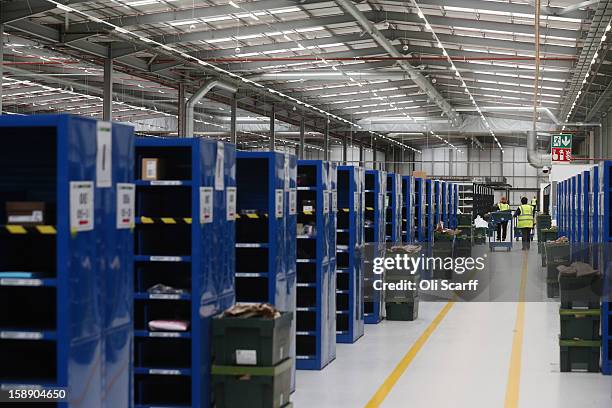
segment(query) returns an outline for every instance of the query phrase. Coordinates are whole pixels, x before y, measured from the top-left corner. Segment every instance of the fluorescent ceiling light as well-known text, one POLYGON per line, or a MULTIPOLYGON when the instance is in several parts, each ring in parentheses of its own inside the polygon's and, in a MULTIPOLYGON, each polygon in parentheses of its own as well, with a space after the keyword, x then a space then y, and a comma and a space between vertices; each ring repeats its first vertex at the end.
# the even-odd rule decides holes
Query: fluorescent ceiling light
POLYGON ((184 21, 174 22, 170 22, 170 25, 173 26, 178 26, 195 24, 201 22, 198 20, 186 20, 184 21))
POLYGON ((240 8, 237 4, 230 0, 228 4, 233 7, 236 8, 240 8))

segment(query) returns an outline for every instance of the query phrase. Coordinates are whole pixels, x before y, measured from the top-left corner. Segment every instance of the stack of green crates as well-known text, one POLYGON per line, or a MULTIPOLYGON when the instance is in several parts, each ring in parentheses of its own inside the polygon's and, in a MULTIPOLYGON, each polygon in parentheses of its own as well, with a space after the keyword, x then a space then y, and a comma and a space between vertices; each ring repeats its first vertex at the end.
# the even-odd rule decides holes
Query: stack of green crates
POLYGON ((543 229, 538 229, 537 238, 538 236, 538 253, 542 254, 542 266, 545 266, 545 254, 544 247, 545 243, 549 241, 553 241, 557 240, 558 236, 558 230, 555 228, 545 228, 543 229))
POLYGON ((461 226, 462 225, 472 225, 472 215, 470 214, 457 214, 457 225, 461 226))
POLYGON ((586 370, 590 372, 599 372, 601 338, 600 335, 601 309, 569 309, 559 308, 561 333, 559 337, 560 355, 560 372, 569 372, 575 370, 586 370))
MULTIPOLYGON (((418 307, 419 303, 418 288, 420 277, 420 270, 412 274, 412 271, 389 269, 385 270, 385 283, 402 283, 402 281, 413 282, 416 288, 415 290, 386 290, 384 294, 385 303, 386 319, 394 321, 409 321, 416 320, 418 316, 418 307)), ((395 253, 389 249, 386 254, 387 257, 394 257, 395 253)), ((408 257, 419 257, 420 253, 409 254, 408 257)), ((403 256, 403 252, 398 253, 403 256)))
POLYGON ((293 361, 289 354, 291 343, 291 323, 293 316, 291 312, 283 312, 276 318, 254 317, 250 318, 230 317, 219 317, 212 320, 212 352, 213 356, 212 377, 212 388, 214 395, 214 407, 219 408, 286 408, 291 406, 289 401, 293 361))
POLYGON ((465 234, 461 234, 455 237, 455 241, 453 255, 455 257, 470 257, 472 253, 473 238, 472 229, 470 232, 465 234))
POLYGON ((474 232, 473 239, 473 243, 476 245, 486 244, 487 234, 487 229, 488 228, 484 227, 473 228, 473 234, 474 232))
POLYGON ((559 273, 557 267, 561 265, 569 265, 570 261, 570 247, 568 243, 545 242, 545 252, 547 269, 546 278, 546 290, 548 298, 554 298, 559 297, 559 273))
MULTIPOLYGON (((545 229, 550 229, 552 225, 551 216, 548 214, 538 214, 536 217, 536 227, 538 232, 545 229)), ((540 240, 539 238, 538 236, 538 240, 540 240)), ((539 232, 538 235, 539 237, 539 232)))

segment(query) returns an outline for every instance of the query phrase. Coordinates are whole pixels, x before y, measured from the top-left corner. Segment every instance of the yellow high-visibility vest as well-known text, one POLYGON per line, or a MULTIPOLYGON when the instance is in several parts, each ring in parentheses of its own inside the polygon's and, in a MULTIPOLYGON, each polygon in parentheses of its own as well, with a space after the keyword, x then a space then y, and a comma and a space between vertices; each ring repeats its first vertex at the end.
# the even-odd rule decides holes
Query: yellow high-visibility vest
POLYGON ((534 197, 531 201, 531 205, 535 207, 536 205, 537 207, 537 199, 535 198, 534 197))
POLYGON ((533 207, 530 205, 519 205, 520 213, 518 219, 517 228, 533 228, 533 207))
POLYGON ((510 205, 506 203, 499 203, 498 206, 499 211, 509 211, 510 209, 510 205))

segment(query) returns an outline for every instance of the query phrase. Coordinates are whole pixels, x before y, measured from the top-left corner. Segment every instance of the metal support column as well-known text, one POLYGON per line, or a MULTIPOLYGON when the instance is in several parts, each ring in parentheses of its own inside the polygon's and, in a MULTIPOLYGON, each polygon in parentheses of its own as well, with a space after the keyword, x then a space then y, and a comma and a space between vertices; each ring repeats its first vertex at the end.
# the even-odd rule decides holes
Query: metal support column
POLYGON ((372 154, 373 160, 372 158, 373 164, 373 169, 377 169, 377 162, 376 145, 374 137, 371 136, 371 144, 372 154))
POLYGON ((345 135, 342 140, 342 149, 343 147, 342 154, 342 161, 345 166, 347 163, 348 157, 347 159, 348 149, 348 135, 345 135))
POLYGON ((590 159, 589 162, 590 164, 594 164, 594 162, 593 158, 596 157, 595 152, 595 133, 592 129, 589 133, 588 144, 588 150, 587 157, 591 158, 590 159))
POLYGON ((360 167, 365 168, 365 152, 363 143, 360 143, 359 146, 359 165, 360 167))
POLYGON ((323 159, 325 160, 329 160, 329 119, 326 119, 324 129, 323 147, 324 151, 324 155, 323 159))
POLYGON ((111 47, 109 47, 109 53, 108 57, 104 61, 104 74, 103 93, 103 120, 108 121, 112 120, 113 92, 113 60, 111 57, 111 47))
POLYGON ((230 133, 230 143, 235 144, 237 143, 237 119, 236 121, 237 113, 237 98, 235 94, 234 94, 231 99, 231 110, 230 133))
POLYGON ((269 146, 269 150, 274 152, 275 148, 276 141, 275 128, 275 105, 273 104, 271 108, 270 121, 270 131, 269 146))
POLYGON ((304 159, 305 147, 305 119, 303 115, 302 115, 300 120, 299 133, 298 159, 304 159))
POLYGON ((179 137, 187 137, 186 132, 186 125, 185 127, 186 122, 185 89, 185 84, 181 81, 178 88, 178 102, 177 100, 178 108, 178 122, 177 129, 179 137))

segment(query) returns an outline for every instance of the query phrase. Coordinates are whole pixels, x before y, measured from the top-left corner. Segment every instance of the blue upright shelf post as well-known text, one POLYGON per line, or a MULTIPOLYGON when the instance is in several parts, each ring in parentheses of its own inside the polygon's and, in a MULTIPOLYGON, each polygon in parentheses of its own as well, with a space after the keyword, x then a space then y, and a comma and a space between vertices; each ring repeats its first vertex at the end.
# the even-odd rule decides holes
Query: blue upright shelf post
POLYGON ((320 370, 333 360, 335 353, 330 347, 330 336, 333 336, 335 349, 335 331, 331 333, 330 319, 336 320, 335 306, 330 299, 335 296, 335 284, 330 285, 332 272, 330 271, 329 258, 330 249, 329 236, 331 204, 330 183, 328 172, 329 166, 327 162, 318 160, 298 160, 297 193, 298 212, 297 227, 298 231, 297 258, 297 306, 296 363, 297 369, 311 369, 320 370))
POLYGON ((433 180, 432 183, 432 203, 433 221, 434 229, 438 225, 441 219, 441 186, 439 180, 433 180))
POLYGON ((134 318, 135 337, 134 358, 134 392, 136 407, 170 406, 208 407, 211 403, 210 380, 210 320, 234 303, 236 188, 235 146, 205 139, 189 138, 159 138, 145 137, 136 139, 135 150, 137 172, 135 253, 134 318), (152 162, 157 162, 158 174, 152 177, 152 162), (172 320, 176 327, 163 326, 164 321, 172 320))
POLYGON ((558 180, 556 190, 556 211, 555 215, 557 228, 558 228, 559 236, 563 235, 563 223, 561 214, 563 210, 562 201, 562 193, 563 183, 558 180))
POLYGON ((454 219, 453 226, 455 229, 458 225, 458 216, 459 192, 459 186, 458 184, 454 184, 454 192, 453 211, 453 215, 454 219))
MULTIPOLYGON (((236 214, 236 262, 235 281, 237 302, 270 303, 282 311, 290 312, 295 316, 296 300, 296 207, 297 203, 296 178, 297 167, 295 156, 276 152, 254 152, 238 151, 236 161, 236 181, 238 198, 236 214)), ((295 342, 292 342, 292 349, 287 351, 289 357, 295 358, 295 342)), ((291 331, 295 332, 295 319, 293 319, 291 331)))
MULTIPOLYGON (((366 170, 365 179, 365 241, 368 245, 368 255, 375 257, 379 257, 384 256, 385 240, 385 227, 384 198, 386 190, 386 172, 377 170, 366 170)), ((366 324, 377 324, 383 319, 382 298, 379 291, 372 290, 372 282, 368 280, 373 276, 367 273, 363 283, 366 288, 364 292, 364 319, 366 324)))
POLYGON ((413 207, 414 211, 414 216, 413 220, 414 224, 414 233, 413 238, 415 242, 424 242, 426 239, 425 224, 425 187, 424 189, 425 179, 414 177, 414 203, 413 207))
POLYGON ((401 242, 401 175, 394 173, 387 173, 385 203, 385 241, 391 243, 401 242))
POLYGON ((448 194, 447 190, 448 186, 445 181, 440 181, 440 193, 441 197, 440 204, 440 221, 443 222, 445 227, 448 227, 448 194))
POLYGON ((363 212, 361 208, 361 186, 362 178, 360 172, 361 168, 350 166, 339 166, 337 172, 338 215, 337 226, 337 268, 336 303, 337 307, 336 314, 336 342, 341 343, 353 343, 363 335, 364 331, 363 300, 362 281, 363 277, 362 270, 362 257, 363 243, 357 230, 363 226, 363 212))
POLYGON ((435 215, 434 196, 434 184, 432 180, 426 179, 425 182, 425 209, 424 213, 425 221, 425 242, 432 242, 433 238, 433 234, 435 222, 434 213, 435 215))
POLYGON ((402 209, 401 213, 402 223, 402 243, 411 243, 414 239, 415 199, 415 179, 411 176, 403 176, 401 180, 402 182, 402 209))
POLYGON ((575 177, 576 186, 575 207, 575 221, 576 225, 575 242, 583 242, 583 236, 582 232, 583 228, 582 218, 583 212, 583 198, 582 200, 583 194, 582 174, 577 174, 575 177))
POLYGON ((570 242, 576 242, 578 234, 577 233, 577 218, 578 218, 576 214, 577 210, 577 184, 576 176, 574 176, 569 180, 571 181, 570 212, 570 242))
POLYGON ((582 203, 582 218, 581 222, 582 226, 582 241, 588 244, 590 235, 590 229, 589 216, 591 211, 589 198, 591 193, 590 186, 590 181, 591 171, 585 170, 582 174, 582 190, 583 192, 581 197, 582 203))
POLYGON ((602 324, 601 331, 602 335, 601 364, 601 370, 604 375, 612 375, 612 310, 610 306, 610 293, 612 290, 612 275, 609 248, 612 241, 612 203, 612 161, 602 161, 599 166, 599 178, 600 182, 599 193, 603 195, 601 202, 602 206, 599 209, 599 230, 601 234, 601 239, 599 242, 602 247, 600 251, 601 257, 601 264, 603 267, 603 280, 604 278, 602 305, 601 310, 601 320, 602 324))
POLYGON ((131 283, 133 278, 132 253, 133 201, 133 127, 66 115, 16 116, 0 116, 0 133, 4 142, 0 157, 0 207, 2 223, 0 235, 0 321, 0 386, 4 389, 21 389, 28 387, 68 387, 69 401, 53 405, 62 408, 81 406, 94 407, 133 406, 130 392, 132 331, 131 283), (8 221, 7 202, 36 202, 41 220, 35 225, 8 221))
POLYGON ((328 180, 328 187, 327 194, 329 194, 330 205, 329 220, 329 224, 327 228, 329 240, 328 245, 329 271, 327 284, 329 288, 328 296, 326 301, 328 305, 329 315, 327 322, 329 335, 328 340, 329 359, 332 361, 336 358, 336 335, 337 331, 336 316, 337 307, 336 300, 337 274, 336 276, 337 262, 337 217, 338 207, 337 184, 337 163, 333 162, 326 162, 326 169, 328 180))

